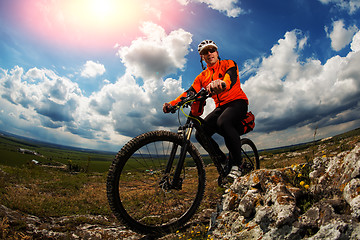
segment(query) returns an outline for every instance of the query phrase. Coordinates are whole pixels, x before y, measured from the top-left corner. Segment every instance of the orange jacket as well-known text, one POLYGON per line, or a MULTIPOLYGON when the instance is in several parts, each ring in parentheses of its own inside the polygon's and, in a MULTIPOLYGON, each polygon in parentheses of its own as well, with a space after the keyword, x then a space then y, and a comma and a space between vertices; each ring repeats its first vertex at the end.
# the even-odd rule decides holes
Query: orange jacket
POLYGON ((212 99, 213 98, 217 107, 238 99, 245 99, 248 103, 248 98, 241 88, 237 65, 234 61, 230 60, 219 60, 215 65, 206 69, 199 74, 195 79, 193 83, 189 89, 174 100, 169 103, 172 105, 174 105, 179 102, 181 97, 185 97, 189 91, 199 92, 201 89, 206 87, 211 81, 219 79, 224 81, 226 84, 226 90, 216 95, 212 95, 212 99))

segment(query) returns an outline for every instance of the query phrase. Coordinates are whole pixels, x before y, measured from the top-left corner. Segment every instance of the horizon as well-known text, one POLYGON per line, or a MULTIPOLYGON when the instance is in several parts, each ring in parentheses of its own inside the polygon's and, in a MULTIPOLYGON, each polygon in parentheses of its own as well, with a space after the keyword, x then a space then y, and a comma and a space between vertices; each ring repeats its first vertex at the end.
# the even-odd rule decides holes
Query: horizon
MULTIPOLYGON (((198 43, 205 39, 212 39, 218 44, 221 58, 234 60, 239 66, 241 85, 249 100, 249 111, 254 112, 256 124, 254 131, 246 134, 261 150, 312 141, 313 137, 325 138, 360 127, 360 45, 360 0, 265 1, 167 0, 134 1, 114 0, 56 0, 52 1, 30 0, 0 1, 0 129, 16 135, 73 147, 116 152, 131 138, 148 131, 161 129, 177 131, 177 116, 162 113, 162 103, 171 101, 188 88, 201 70, 197 48, 198 43)), ((203 117, 215 106, 208 100, 203 117)), ((216 136, 217 142, 222 138, 216 136)))
MULTIPOLYGON (((33 138, 21 136, 1 130, 0 131, 0 135, 2 135, 6 137, 11 137, 25 141, 25 142, 30 141, 35 141, 35 145, 37 141, 37 143, 47 145, 46 147, 60 147, 66 149, 72 149, 76 151, 81 151, 95 153, 112 154, 116 154, 120 151, 123 146, 119 146, 119 149, 115 151, 107 151, 99 149, 84 148, 71 146, 69 145, 65 145, 38 140, 33 138)), ((274 147, 272 148, 261 149, 257 149, 259 153, 263 151, 268 151, 286 148, 289 148, 295 146, 300 146, 306 144, 313 143, 325 140, 329 140, 339 135, 340 135, 360 129, 360 128, 356 128, 349 131, 344 132, 336 135, 324 138, 317 139, 306 142, 301 142, 293 144, 274 147)), ((202 157, 204 155, 208 155, 208 153, 204 152, 206 153, 201 153, 202 157)), ((31 150, 33 149, 29 149, 27 150, 31 150)))

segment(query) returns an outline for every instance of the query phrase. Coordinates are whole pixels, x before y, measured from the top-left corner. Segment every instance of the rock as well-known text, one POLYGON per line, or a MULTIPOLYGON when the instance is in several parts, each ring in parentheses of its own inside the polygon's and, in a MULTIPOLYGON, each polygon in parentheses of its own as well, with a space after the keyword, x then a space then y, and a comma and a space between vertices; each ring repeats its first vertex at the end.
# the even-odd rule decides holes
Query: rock
POLYGON ((142 236, 126 229, 124 226, 104 225, 100 225, 90 224, 85 222, 80 224, 70 232, 63 228, 66 222, 73 222, 77 219, 88 219, 89 222, 108 222, 105 216, 79 215, 69 216, 54 218, 41 219, 35 216, 30 215, 12 210, 0 204, 0 217, 6 217, 7 221, 12 225, 19 225, 19 223, 26 223, 24 234, 27 234, 35 239, 95 239, 124 239, 131 240, 140 239, 142 236))
POLYGON ((248 190, 244 197, 241 200, 238 207, 238 210, 241 215, 245 217, 250 217, 254 212, 254 210, 257 204, 259 203, 260 199, 260 195, 257 189, 250 189, 252 190, 248 190))
POLYGON ((353 179, 348 183, 346 185, 343 192, 343 197, 347 202, 350 206, 352 211, 352 216, 359 219, 360 217, 360 178, 355 178, 357 179, 353 179))
POLYGON ((358 223, 354 224, 349 224, 341 222, 334 221, 330 223, 325 225, 322 225, 318 232, 313 236, 306 239, 312 240, 337 239, 359 239, 359 230, 360 226, 358 223))
POLYGON ((235 180, 228 191, 223 195, 220 210, 217 214, 216 223, 211 233, 214 239, 330 239, 360 239, 360 196, 359 192, 360 186, 360 144, 357 144, 353 150, 344 152, 330 158, 324 157, 314 159, 311 171, 308 177, 311 186, 308 190, 303 187, 297 187, 290 181, 289 172, 295 171, 291 168, 277 169, 272 170, 260 169, 235 180))

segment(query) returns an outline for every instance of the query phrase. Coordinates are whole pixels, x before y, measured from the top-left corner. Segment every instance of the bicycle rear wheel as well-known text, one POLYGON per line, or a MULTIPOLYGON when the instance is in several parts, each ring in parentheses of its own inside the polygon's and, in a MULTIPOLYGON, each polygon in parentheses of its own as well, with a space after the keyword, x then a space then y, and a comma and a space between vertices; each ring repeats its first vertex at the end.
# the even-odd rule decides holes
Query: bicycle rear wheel
POLYGON ((257 149, 255 145, 251 140, 246 138, 242 138, 241 141, 241 148, 243 164, 243 168, 245 171, 245 175, 255 169, 260 169, 260 164, 259 155, 257 149))
POLYGON ((182 180, 181 189, 170 189, 168 184, 171 183, 172 178, 178 159, 183 141, 182 137, 175 133, 167 131, 153 131, 141 135, 129 141, 119 152, 110 167, 107 179, 107 194, 110 207, 116 217, 123 223, 136 232, 146 234, 160 234, 174 231, 184 224, 194 215, 202 200, 205 188, 205 174, 204 165, 199 153, 192 144, 188 147, 186 159, 182 171, 181 176, 182 180), (166 165, 172 149, 174 145, 178 146, 174 161, 169 174, 164 174, 166 165))

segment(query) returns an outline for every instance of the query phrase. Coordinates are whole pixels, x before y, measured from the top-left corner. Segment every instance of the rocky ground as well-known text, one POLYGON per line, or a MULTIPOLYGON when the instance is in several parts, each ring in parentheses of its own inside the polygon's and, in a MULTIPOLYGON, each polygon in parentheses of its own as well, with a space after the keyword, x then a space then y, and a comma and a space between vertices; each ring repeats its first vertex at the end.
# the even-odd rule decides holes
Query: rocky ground
POLYGON ((210 235, 216 239, 342 239, 360 239, 360 143, 353 150, 342 152, 335 156, 331 157, 324 156, 315 158, 313 162, 280 169, 269 170, 263 169, 255 171, 248 175, 237 179, 228 191, 223 195, 223 199, 214 218, 210 235))
MULTIPOLYGON (((335 144, 337 151, 324 144, 317 145, 317 157, 311 158, 303 156, 309 154, 309 150, 269 156, 262 156, 262 162, 278 168, 272 169, 261 169, 239 178, 216 200, 218 204, 217 208, 202 210, 189 224, 189 230, 194 224, 204 223, 209 226, 205 234, 194 239, 356 239, 360 239, 360 147, 359 138, 345 144, 352 147, 343 150, 344 143, 335 144), (291 166, 280 167, 275 164, 285 165, 290 160, 295 163, 291 166)), ((0 222, 0 240, 9 236, 13 239, 149 239, 149 237, 136 234, 122 226, 114 219, 103 216, 80 215, 55 218, 41 218, 12 210, 0 204, 0 214, 3 218, 0 222), (14 229, 22 229, 14 232, 14 229)), ((160 239, 180 239, 182 235, 174 233, 160 239)))

